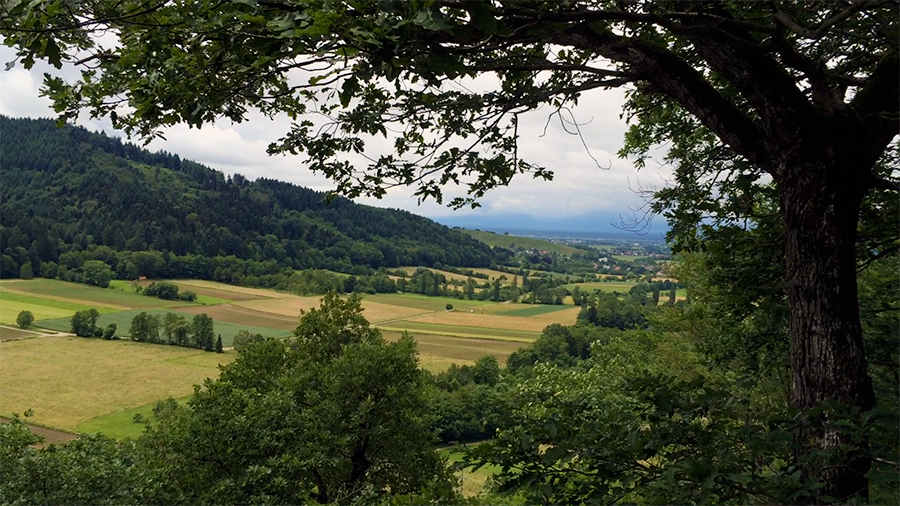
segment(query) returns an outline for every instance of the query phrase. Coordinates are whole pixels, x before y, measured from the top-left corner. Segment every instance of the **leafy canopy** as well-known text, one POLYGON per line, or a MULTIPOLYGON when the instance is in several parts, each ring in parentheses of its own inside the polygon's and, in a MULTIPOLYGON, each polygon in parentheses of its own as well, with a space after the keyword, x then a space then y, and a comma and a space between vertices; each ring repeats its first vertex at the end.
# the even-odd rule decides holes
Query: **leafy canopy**
POLYGON ((897 131, 897 15, 893 2, 769 3, 449 0, 332 2, 327 0, 214 2, 203 0, 160 2, 97 0, 73 3, 62 0, 6 3, 0 12, 0 31, 27 69, 40 57, 58 66, 70 61, 83 66, 82 79, 71 83, 47 76, 44 90, 64 119, 86 107, 94 116, 110 116, 115 126, 149 138, 176 122, 198 127, 220 118, 243 122, 254 109, 271 116, 283 112, 295 120, 291 130, 269 147, 272 153, 304 153, 308 167, 329 176, 346 196, 381 195, 393 185, 414 185, 418 197, 442 199, 442 184, 464 184, 470 196, 452 201, 453 205, 471 204, 488 189, 508 183, 517 173, 550 178, 553 172, 517 157, 517 123, 520 115, 549 105, 551 114, 563 115, 589 90, 630 85, 629 115, 638 121, 623 154, 637 154, 641 163, 650 146, 673 139, 673 157, 697 167, 732 171, 739 189, 768 169, 812 126, 831 136, 824 126, 852 127, 874 139, 859 156, 872 163, 897 131), (390 153, 373 153, 371 139, 384 136, 393 143, 390 153), (103 44, 100 33, 116 36, 116 44, 103 44), (487 74, 491 78, 473 85, 473 78, 487 74))

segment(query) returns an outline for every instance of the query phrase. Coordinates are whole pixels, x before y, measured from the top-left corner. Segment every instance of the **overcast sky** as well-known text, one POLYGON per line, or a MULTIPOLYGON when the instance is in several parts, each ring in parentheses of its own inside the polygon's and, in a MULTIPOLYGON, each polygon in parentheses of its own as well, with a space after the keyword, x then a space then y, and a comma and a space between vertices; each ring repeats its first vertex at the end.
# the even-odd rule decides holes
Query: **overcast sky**
MULTIPOLYGON (((624 90, 596 90, 582 96, 582 102, 573 113, 580 124, 587 150, 579 137, 567 134, 557 121, 551 122, 545 136, 541 134, 551 110, 536 111, 519 119, 519 157, 555 171, 554 181, 533 180, 528 176, 515 178, 509 187, 493 190, 482 200, 480 209, 455 211, 429 201, 419 206, 409 189, 393 189, 384 199, 356 199, 370 205, 398 208, 434 218, 452 215, 498 216, 504 214, 521 214, 542 218, 554 217, 565 218, 601 213, 608 214, 625 213, 642 202, 634 189, 663 186, 671 171, 652 162, 639 173, 629 161, 618 159, 615 154, 622 145, 626 124, 619 118, 624 97, 624 90), (600 163, 601 169, 590 155, 600 163)), ((255 116, 245 123, 235 124, 225 121, 199 129, 177 126, 164 132, 167 140, 154 140, 148 147, 152 150, 164 150, 198 162, 228 174, 239 173, 251 179, 263 176, 290 182, 318 190, 332 189, 329 181, 304 169, 298 158, 266 155, 267 145, 288 131, 290 123, 287 118, 268 119, 261 116, 255 116)), ((0 70, 0 114, 16 117, 54 117, 49 100, 38 95, 44 71, 71 80, 79 75, 74 69, 57 70, 39 62, 30 72, 18 65, 7 71, 0 70)), ((77 123, 93 131, 102 130, 111 135, 123 135, 112 130, 109 120, 92 120, 84 113, 77 123)), ((14 59, 14 51, 0 46, 0 65, 14 59)))

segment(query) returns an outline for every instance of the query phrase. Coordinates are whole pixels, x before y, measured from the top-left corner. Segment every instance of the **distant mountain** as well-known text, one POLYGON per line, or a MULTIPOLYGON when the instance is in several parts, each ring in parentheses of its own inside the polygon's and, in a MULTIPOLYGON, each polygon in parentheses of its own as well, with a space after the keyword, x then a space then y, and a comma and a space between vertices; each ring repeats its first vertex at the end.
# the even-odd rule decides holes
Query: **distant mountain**
POLYGON ((524 237, 506 234, 498 234, 491 232, 462 229, 465 233, 493 247, 500 247, 514 251, 518 248, 532 249, 560 253, 566 255, 588 254, 587 250, 582 249, 567 245, 529 237, 524 237))
POLYGON ((191 263, 191 268, 174 266, 165 274, 215 278, 214 267, 229 258, 255 265, 246 269, 270 272, 280 269, 322 268, 345 272, 368 268, 441 264, 465 267, 489 266, 493 257, 489 247, 465 234, 408 212, 369 207, 338 197, 328 204, 323 193, 269 179, 250 181, 239 175, 227 178, 220 172, 164 152, 152 153, 117 138, 75 127, 57 128, 52 120, 14 119, 0 116, 0 172, 0 250, 3 256, 1 277, 16 277, 25 263, 30 262, 36 275, 45 262, 71 262, 72 252, 85 252, 80 256, 94 258, 107 252, 154 251, 191 263))
POLYGON ((653 215, 648 227, 633 227, 635 216, 631 213, 599 212, 577 216, 560 218, 538 218, 524 214, 463 215, 435 217, 435 221, 451 227, 487 230, 502 234, 506 232, 523 235, 531 235, 541 237, 561 237, 577 235, 588 237, 605 237, 626 239, 634 237, 651 238, 662 241, 668 228, 663 217, 653 215))

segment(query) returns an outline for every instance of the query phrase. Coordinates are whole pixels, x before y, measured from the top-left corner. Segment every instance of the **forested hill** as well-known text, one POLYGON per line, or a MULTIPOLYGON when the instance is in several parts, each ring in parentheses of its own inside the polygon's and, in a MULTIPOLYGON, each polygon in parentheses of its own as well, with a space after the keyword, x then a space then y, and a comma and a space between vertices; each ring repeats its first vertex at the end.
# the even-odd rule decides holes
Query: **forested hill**
MULTIPOLYGON (((3 174, 0 189, 0 250, 3 254, 2 277, 17 277, 24 263, 30 261, 37 274, 44 262, 58 263, 65 252, 156 251, 210 271, 227 258, 233 263, 266 264, 254 270, 323 268, 350 273, 365 268, 442 264, 474 267, 490 265, 492 254, 490 248, 466 235, 414 214, 365 206, 339 197, 327 205, 322 193, 266 178, 252 182, 239 175, 227 178, 220 172, 168 153, 152 153, 121 140, 78 127, 57 128, 52 120, 14 119, 0 116, 0 165, 3 174), (220 260, 202 262, 199 258, 220 260)), ((174 272, 172 267, 164 274, 212 278, 212 272, 174 272)))

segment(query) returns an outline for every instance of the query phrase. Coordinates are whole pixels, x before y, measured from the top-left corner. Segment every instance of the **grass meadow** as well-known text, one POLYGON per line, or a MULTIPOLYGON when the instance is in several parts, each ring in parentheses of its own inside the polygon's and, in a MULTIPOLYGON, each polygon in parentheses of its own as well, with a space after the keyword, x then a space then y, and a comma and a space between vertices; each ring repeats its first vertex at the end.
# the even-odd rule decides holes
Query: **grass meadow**
MULTIPOLYGON (((253 334, 257 333, 271 337, 287 337, 291 335, 291 331, 289 330, 232 323, 216 319, 212 310, 218 306, 207 308, 200 308, 195 310, 195 314, 205 313, 214 319, 214 334, 222 336, 223 345, 227 347, 231 346, 234 336, 241 330, 246 330, 253 334)), ((141 309, 104 314, 98 319, 97 325, 103 329, 111 323, 116 323, 117 327, 116 335, 120 337, 130 337, 129 328, 134 317, 142 312, 163 317, 167 312, 172 312, 184 317, 190 321, 195 315, 181 310, 141 309)), ((41 327, 68 333, 71 329, 70 319, 71 315, 67 317, 48 320, 42 320, 35 323, 41 327)))
POLYGON ((381 326, 384 330, 399 331, 408 331, 414 334, 417 333, 452 336, 462 338, 475 338, 485 340, 512 341, 522 343, 531 343, 540 336, 540 332, 459 325, 452 325, 406 320, 402 320, 381 326))
MULTIPOLYGON (((190 319, 196 314, 205 313, 214 319, 214 333, 222 335, 224 345, 228 348, 239 329, 274 337, 287 337, 298 324, 300 312, 319 306, 321 296, 303 297, 278 292, 197 280, 173 280, 181 289, 194 291, 206 305, 164 300, 135 294, 129 282, 115 282, 107 289, 54 280, 38 279, 0 281, 0 321, 13 323, 20 310, 28 309, 35 315, 37 327, 68 333, 73 312, 93 308, 100 312, 99 326, 117 323, 117 335, 126 339, 112 341, 61 336, 50 336, 8 327, 0 328, 0 416, 34 410, 33 423, 68 431, 101 432, 117 438, 136 437, 143 431, 143 424, 132 421, 139 412, 144 419, 152 419, 151 412, 157 401, 168 397, 183 398, 191 393, 194 385, 218 375, 217 365, 234 360, 234 352, 219 354, 172 346, 134 342, 127 339, 132 318, 141 312, 160 315, 171 311, 190 319)), ((547 306, 474 301, 402 293, 369 295, 363 297, 364 316, 383 329, 385 339, 396 340, 407 330, 418 342, 420 367, 437 373, 453 364, 473 364, 484 355, 494 355, 502 365, 510 354, 535 340, 546 325, 556 322, 572 324, 579 308, 571 306, 547 306)))
POLYGON ((182 397, 193 392, 193 385, 218 375, 218 364, 230 362, 236 355, 232 352, 219 354, 184 348, 123 341, 110 341, 69 337, 37 337, 0 343, 0 391, 2 395, 1 415, 21 414, 30 409, 34 410, 33 422, 70 431, 77 430, 79 424, 103 415, 143 406, 169 396, 182 397))
POLYGON ((42 278, 37 278, 30 280, 6 280, 0 283, 0 291, 31 295, 44 299, 77 303, 99 309, 103 307, 112 309, 163 308, 185 305, 184 301, 167 301, 153 297, 149 297, 111 288, 103 288, 76 283, 42 278))

